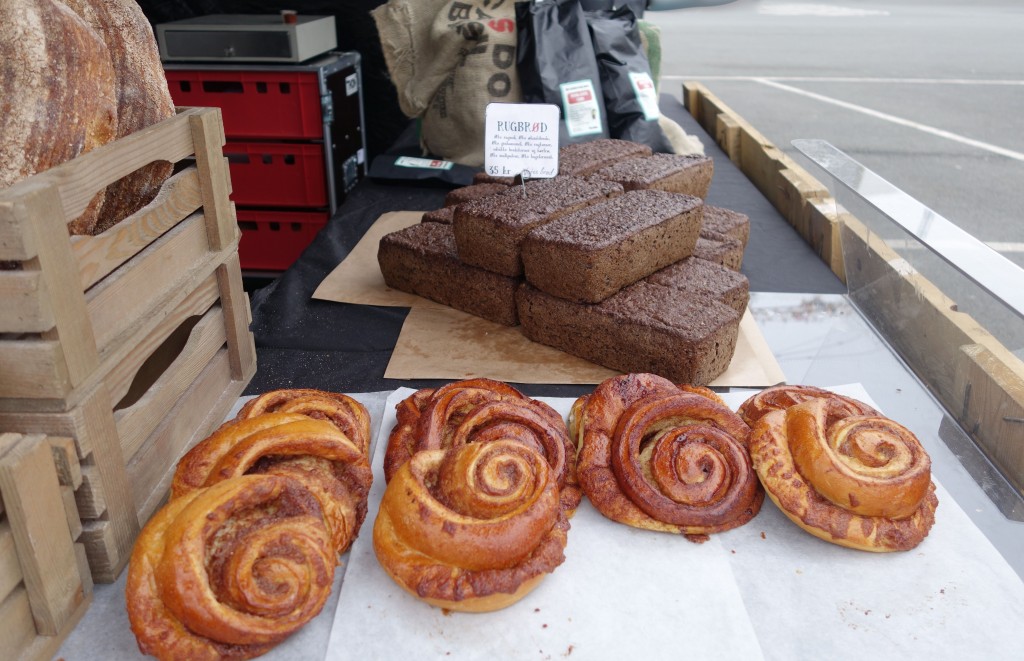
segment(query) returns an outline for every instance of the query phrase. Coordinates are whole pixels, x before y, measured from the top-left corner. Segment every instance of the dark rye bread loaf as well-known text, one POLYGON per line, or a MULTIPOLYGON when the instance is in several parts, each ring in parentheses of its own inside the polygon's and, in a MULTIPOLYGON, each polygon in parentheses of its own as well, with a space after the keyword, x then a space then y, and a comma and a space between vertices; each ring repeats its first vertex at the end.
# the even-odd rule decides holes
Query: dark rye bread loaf
POLYGON ((516 297, 519 317, 524 335, 534 341, 549 345, 607 367, 624 372, 647 372, 657 374, 678 383, 706 385, 724 372, 731 361, 737 341, 740 316, 734 309, 712 298, 695 294, 681 295, 679 290, 641 280, 598 304, 580 304, 549 295, 525 283, 517 290, 516 297))
POLYGON ((636 190, 566 215, 532 230, 521 243, 521 251, 525 277, 532 285, 549 294, 577 302, 596 303, 659 270, 690 255, 695 247, 702 222, 702 201, 696 197, 653 190, 636 190))
POLYGON ((744 214, 725 208, 709 205, 705 205, 704 210, 702 230, 710 230, 740 241, 745 248, 749 239, 750 227, 749 217, 744 214))
POLYGON ((378 260, 385 282, 389 287, 417 295, 495 322, 511 326, 516 325, 515 289, 521 281, 461 263, 457 258, 451 225, 430 222, 417 224, 384 236, 379 243, 378 260))
POLYGON ((749 301, 749 281, 745 275, 717 264, 695 257, 689 257, 658 271, 647 278, 647 282, 653 283, 702 296, 708 296, 731 307, 742 315, 749 301))
POLYGON ((647 145, 616 139, 600 139, 592 141, 570 144, 559 148, 559 174, 566 175, 584 176, 589 175, 603 168, 628 159, 647 157, 652 155, 652 149, 647 145))
POLYGON ((702 228, 692 255, 737 271, 741 268, 744 250, 743 244, 738 240, 717 232, 702 228))
POLYGON ((594 172, 592 176, 621 184, 625 190, 654 189, 697 196, 703 199, 707 194, 713 175, 713 160, 709 157, 701 155, 682 155, 658 153, 646 158, 637 158, 624 160, 594 172))
POLYGON ((514 186, 498 194, 461 204, 455 207, 453 226, 459 260, 510 277, 518 277, 523 273, 519 247, 522 240, 532 229, 579 209, 621 194, 623 188, 615 183, 560 176, 552 179, 540 179, 527 182, 524 193, 523 186, 514 186))
POLYGON ((444 200, 444 207, 451 207, 462 203, 496 194, 508 189, 508 185, 497 183, 480 183, 454 189, 447 193, 444 200))
POLYGON ((421 222, 425 222, 440 223, 450 225, 452 222, 454 214, 454 207, 442 207, 441 209, 425 212, 421 218, 421 222))

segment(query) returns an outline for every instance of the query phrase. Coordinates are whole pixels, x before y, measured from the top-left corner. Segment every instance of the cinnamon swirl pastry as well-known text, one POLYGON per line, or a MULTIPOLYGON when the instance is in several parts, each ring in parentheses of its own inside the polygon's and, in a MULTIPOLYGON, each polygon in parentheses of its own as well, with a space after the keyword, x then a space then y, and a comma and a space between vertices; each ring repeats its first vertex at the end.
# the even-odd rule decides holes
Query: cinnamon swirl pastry
POLYGON ((881 415, 875 409, 857 400, 817 387, 805 385, 779 385, 764 389, 750 397, 740 406, 738 413, 752 429, 758 420, 771 411, 785 409, 812 399, 829 399, 835 403, 832 410, 836 412, 843 412, 847 415, 881 415))
POLYGON ((319 613, 332 588, 336 556, 318 499, 291 478, 263 475, 231 477, 207 488, 198 488, 168 503, 151 518, 138 537, 131 556, 126 589, 127 612, 141 652, 163 659, 194 659, 249 658, 263 654, 319 613))
POLYGON ((230 421, 194 447, 180 460, 172 481, 172 498, 178 498, 198 488, 210 486, 228 478, 253 473, 290 477, 309 489, 319 501, 335 547, 339 555, 347 549, 357 534, 366 514, 366 499, 373 478, 366 454, 332 423, 297 413, 265 413, 248 419, 230 421))
POLYGON ((419 451, 443 449, 502 439, 511 439, 533 448, 546 457, 553 470, 564 510, 572 514, 583 497, 577 481, 575 450, 568 436, 566 426, 560 414, 544 403, 527 397, 514 388, 502 382, 482 378, 451 383, 437 389, 421 389, 396 406, 397 424, 390 434, 384 461, 385 480, 390 481, 401 466, 419 451))
POLYGON ((544 456, 531 447, 515 440, 497 440, 418 452, 398 469, 386 487, 373 532, 374 549, 381 566, 404 590, 434 606, 455 610, 475 612, 498 610, 517 602, 563 561, 569 523, 560 502, 555 473, 544 456))
POLYGON ((653 374, 632 374, 610 378, 575 405, 571 421, 572 435, 581 441, 578 466, 580 483, 593 504, 606 518, 638 528, 684 534, 693 541, 704 541, 710 533, 732 529, 746 523, 758 513, 764 496, 750 462, 747 446, 750 428, 726 406, 702 394, 685 390, 653 374))
POLYGON ((932 527, 938 501, 930 475, 930 459, 913 432, 878 413, 861 414, 851 410, 850 401, 872 411, 853 399, 813 398, 790 407, 768 412, 756 423, 750 440, 753 464, 770 498, 793 522, 816 537, 845 547, 878 552, 910 550, 920 543, 932 527))
POLYGON ((248 401, 237 414, 236 419, 246 419, 269 412, 279 412, 300 413, 311 417, 330 421, 352 441, 365 455, 369 456, 370 438, 370 416, 365 407, 357 401, 343 394, 310 389, 281 389, 265 393, 248 401))

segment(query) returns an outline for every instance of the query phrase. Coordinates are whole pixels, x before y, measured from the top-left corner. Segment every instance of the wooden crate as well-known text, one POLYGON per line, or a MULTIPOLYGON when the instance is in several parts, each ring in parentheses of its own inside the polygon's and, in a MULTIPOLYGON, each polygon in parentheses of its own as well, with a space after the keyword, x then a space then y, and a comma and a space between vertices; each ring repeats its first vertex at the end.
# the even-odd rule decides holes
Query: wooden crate
POLYGON ((0 638, 5 658, 50 659, 57 650, 61 642, 80 619, 91 601, 93 586, 83 544, 76 542, 82 531, 74 497, 74 487, 81 484, 82 477, 72 439, 0 433, 0 593, 0 638))
POLYGON ((176 459, 219 424, 256 370, 247 296, 243 290, 237 252, 239 236, 230 194, 221 120, 218 109, 184 109, 174 117, 0 191, 0 262, 16 262, 19 268, 0 272, 0 399, 0 431, 69 439, 81 478, 72 491, 81 526, 80 537, 93 581, 114 582, 126 563, 138 530, 164 499, 176 459), (68 237, 66 226, 104 186, 157 159, 179 164, 152 203, 98 236, 68 237))

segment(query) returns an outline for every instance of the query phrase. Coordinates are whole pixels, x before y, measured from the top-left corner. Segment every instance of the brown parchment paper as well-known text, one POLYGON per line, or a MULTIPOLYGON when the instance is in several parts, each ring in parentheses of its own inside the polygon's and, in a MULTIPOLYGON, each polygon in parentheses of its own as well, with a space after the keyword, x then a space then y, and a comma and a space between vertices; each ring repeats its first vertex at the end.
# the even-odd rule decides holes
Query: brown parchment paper
MULTIPOLYGON (((530 341, 516 328, 506 327, 385 286, 377 260, 377 249, 382 236, 420 222, 422 212, 399 211, 383 214, 366 233, 342 263, 325 278, 314 293, 313 298, 337 302, 411 308, 385 373, 385 378, 406 379, 459 379, 483 376, 500 380, 521 383, 596 384, 617 373, 556 349, 530 341)), ((784 381, 784 375, 748 310, 741 321, 736 351, 728 370, 710 385, 717 387, 766 387, 784 381)))

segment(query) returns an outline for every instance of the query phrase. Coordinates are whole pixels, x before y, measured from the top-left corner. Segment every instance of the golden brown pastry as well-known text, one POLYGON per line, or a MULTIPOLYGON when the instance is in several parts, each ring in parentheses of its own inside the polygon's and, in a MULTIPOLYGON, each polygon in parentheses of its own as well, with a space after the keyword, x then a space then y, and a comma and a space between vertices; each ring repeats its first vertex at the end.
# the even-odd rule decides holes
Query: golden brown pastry
POLYGON ((750 397, 740 406, 738 413, 751 428, 762 417, 771 411, 785 409, 808 400, 822 398, 832 400, 836 405, 831 409, 836 412, 843 412, 847 415, 879 415, 878 411, 859 401, 824 389, 805 385, 779 385, 762 390, 750 397))
POLYGON ((196 489, 164 506, 144 527, 134 546, 127 579, 126 600, 130 623, 141 651, 161 659, 191 659, 249 658, 263 654, 321 611, 333 584, 336 555, 318 500, 291 478, 263 475, 249 475, 227 479, 207 488, 196 489))
POLYGON ((606 518, 638 528, 685 534, 694 541, 704 541, 707 534, 736 528, 753 518, 759 511, 764 496, 751 465, 747 447, 750 428, 726 406, 706 396, 684 390, 665 379, 651 374, 629 374, 608 379, 574 408, 573 435, 581 440, 578 466, 580 483, 592 503, 606 518))
POLYGON ((479 612, 501 609, 519 600, 564 561, 564 550, 569 523, 560 502, 554 471, 541 453, 516 440, 497 440, 417 453, 394 473, 385 491, 373 532, 374 549, 381 566, 406 591, 432 605, 453 610, 479 612))
POLYGON ((320 502, 337 553, 344 552, 358 533, 366 514, 366 499, 373 478, 366 455, 349 438, 328 421, 315 419, 299 413, 266 413, 249 419, 229 421, 189 451, 179 463, 172 481, 172 498, 178 498, 196 489, 210 486, 225 479, 249 473, 258 473, 290 477, 309 489, 320 502))
POLYGON ((330 421, 352 441, 365 455, 369 456, 370 438, 370 416, 365 407, 357 401, 345 394, 309 389, 281 389, 265 393, 250 400, 244 405, 236 416, 238 420, 245 419, 270 412, 300 413, 311 417, 330 421))
POLYGON ((796 405, 766 413, 755 425, 751 438, 751 453, 754 466, 770 498, 795 524, 823 540, 851 548, 878 552, 907 550, 916 547, 930 531, 938 502, 930 476, 930 459, 916 437, 909 430, 878 413, 863 415, 851 414, 850 402, 832 398, 813 398, 796 405))
POLYGON ((514 439, 542 453, 552 467, 565 510, 571 514, 582 499, 576 476, 575 448, 569 438, 564 420, 555 410, 542 402, 529 398, 505 383, 488 379, 474 379, 450 383, 438 389, 421 389, 396 406, 397 424, 390 434, 384 461, 385 480, 390 481, 400 467, 419 451, 457 447, 471 443, 508 439, 514 439))

